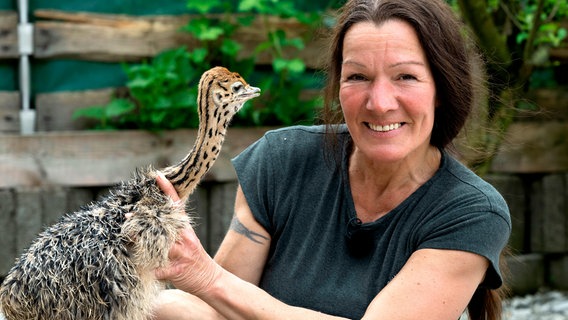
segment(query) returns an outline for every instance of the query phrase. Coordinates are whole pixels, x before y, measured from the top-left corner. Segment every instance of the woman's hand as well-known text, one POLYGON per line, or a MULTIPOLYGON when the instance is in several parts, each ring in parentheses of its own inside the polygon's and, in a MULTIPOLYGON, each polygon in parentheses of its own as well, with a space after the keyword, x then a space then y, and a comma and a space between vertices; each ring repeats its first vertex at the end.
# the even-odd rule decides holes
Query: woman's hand
POLYGON ((180 289, 192 294, 197 295, 208 290, 217 278, 221 271, 220 268, 206 252, 202 246, 193 229, 189 226, 181 232, 179 240, 175 242, 169 252, 169 256, 170 262, 168 266, 155 270, 155 274, 157 279, 170 281, 176 288, 180 289))
MULTIPOLYGON (((196 295, 205 291, 211 286, 221 272, 221 268, 207 253, 201 244, 193 229, 188 225, 180 234, 178 239, 170 249, 169 254, 169 258, 170 262, 168 266, 155 270, 156 278, 169 281, 178 288, 185 291, 196 295)), ((179 202, 180 199, 174 187, 163 174, 159 173, 157 177, 157 183, 164 193, 170 197, 174 202, 179 202)))

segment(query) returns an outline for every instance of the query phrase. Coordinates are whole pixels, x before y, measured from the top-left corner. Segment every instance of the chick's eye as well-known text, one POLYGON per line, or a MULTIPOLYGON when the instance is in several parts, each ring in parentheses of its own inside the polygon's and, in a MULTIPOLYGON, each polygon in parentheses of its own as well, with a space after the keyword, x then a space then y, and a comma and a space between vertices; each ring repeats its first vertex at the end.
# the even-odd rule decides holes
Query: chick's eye
POLYGON ((236 83, 232 85, 232 88, 233 92, 237 93, 237 92, 241 91, 244 87, 241 83, 236 83))

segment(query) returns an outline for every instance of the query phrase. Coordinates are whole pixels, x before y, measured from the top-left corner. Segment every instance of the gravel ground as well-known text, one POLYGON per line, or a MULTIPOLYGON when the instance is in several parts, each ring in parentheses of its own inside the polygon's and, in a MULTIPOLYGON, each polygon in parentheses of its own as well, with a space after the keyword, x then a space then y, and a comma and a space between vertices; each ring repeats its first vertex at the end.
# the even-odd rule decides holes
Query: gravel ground
MULTIPOLYGON (((505 301, 503 307, 503 320, 568 320, 568 292, 554 291, 545 291, 534 294, 523 296, 515 296, 505 301)), ((468 319, 466 315, 462 315, 461 320, 466 320, 468 319)))
POLYGON ((568 320, 568 292, 552 291, 548 291, 520 297, 515 297, 505 302, 504 307, 504 320, 568 320))

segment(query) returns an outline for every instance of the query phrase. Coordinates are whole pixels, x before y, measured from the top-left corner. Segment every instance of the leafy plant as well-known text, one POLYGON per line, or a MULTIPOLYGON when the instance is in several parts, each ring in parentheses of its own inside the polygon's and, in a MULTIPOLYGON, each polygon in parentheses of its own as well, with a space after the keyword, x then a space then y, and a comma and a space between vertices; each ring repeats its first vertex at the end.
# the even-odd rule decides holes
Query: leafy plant
POLYGON ((521 10, 516 14, 516 20, 513 16, 511 20, 519 30, 516 36, 516 42, 520 44, 528 40, 533 29, 536 27, 534 42, 534 46, 549 46, 556 47, 560 45, 561 41, 567 37, 567 30, 558 25, 557 19, 568 17, 568 6, 567 2, 552 0, 537 2, 528 2, 523 5, 521 10))
POLYGON ((74 114, 74 118, 85 117, 99 120, 98 129, 125 129, 142 128, 153 131, 167 129, 196 126, 197 122, 196 104, 197 90, 194 85, 187 85, 196 81, 200 74, 200 70, 194 66, 203 59, 199 51, 191 53, 182 48, 162 52, 149 63, 129 66, 125 65, 124 69, 128 79, 127 86, 129 93, 129 97, 116 97, 106 105, 96 106, 78 110, 74 114))
POLYGON ((293 2, 264 0, 248 0, 240 2, 238 11, 254 14, 263 21, 267 37, 265 41, 257 45, 255 49, 255 56, 267 52, 272 58, 272 75, 265 75, 260 82, 260 87, 265 93, 258 99, 252 101, 251 108, 243 110, 244 116, 254 125, 274 125, 281 124, 288 125, 302 123, 311 123, 314 119, 317 108, 321 104, 318 98, 301 98, 302 92, 311 85, 312 76, 307 70, 306 64, 300 58, 296 58, 289 52, 299 52, 305 48, 305 40, 299 37, 289 38, 285 30, 272 27, 269 21, 269 17, 274 14, 284 18, 293 18, 314 30, 321 22, 321 15, 299 11, 294 7, 293 2))
POLYGON ((252 0, 240 1, 236 8, 232 8, 225 2, 215 1, 205 5, 189 1, 188 8, 198 11, 203 17, 191 21, 184 29, 190 32, 208 47, 209 59, 220 61, 224 65, 230 66, 247 77, 251 76, 254 66, 258 64, 260 55, 267 54, 272 58, 271 66, 272 70, 268 72, 261 67, 257 67, 253 76, 263 93, 260 97, 247 104, 235 119, 237 125, 257 126, 264 125, 287 125, 312 122, 317 103, 315 98, 301 99, 300 96, 303 90, 310 86, 311 77, 304 62, 298 58, 287 58, 292 50, 301 51, 305 46, 304 39, 288 37, 285 31, 274 27, 270 18, 275 16, 294 19, 311 28, 315 28, 320 20, 319 15, 312 13, 306 13, 296 9, 292 1, 252 0), (243 46, 232 37, 239 28, 252 25, 258 19, 266 35, 266 41, 258 44, 249 58, 239 60, 239 52, 243 46), (210 14, 224 10, 225 15, 215 16, 210 14), (208 29, 207 33, 200 32, 208 29), (203 39, 204 34, 209 37, 203 39), (234 11, 238 14, 229 14, 234 11))
POLYGON ((318 81, 307 68, 305 62, 296 56, 305 46, 305 40, 298 37, 289 37, 284 30, 276 27, 271 21, 274 16, 296 20, 310 29, 315 29, 319 23, 321 15, 315 12, 307 13, 297 10, 292 1, 254 0, 240 1, 235 8, 229 2, 217 0, 187 2, 188 9, 198 14, 181 29, 198 40, 200 45, 189 51, 183 48, 169 50, 158 55, 150 62, 123 67, 128 78, 127 86, 130 97, 117 97, 105 106, 95 106, 77 111, 73 117, 87 117, 99 120, 98 128, 107 129, 138 128, 150 130, 172 129, 197 126, 195 99, 197 82, 201 73, 215 65, 222 65, 239 73, 261 88, 263 93, 260 97, 247 104, 235 119, 235 125, 287 125, 312 122, 319 102, 317 98, 311 97, 303 98, 304 89, 319 85, 318 81), (240 56, 243 46, 235 35, 243 27, 249 26, 259 20, 267 39, 256 46, 250 57, 240 56), (269 71, 258 62, 261 55, 270 57, 269 71))
POLYGON ((479 1, 451 0, 477 38, 479 45, 487 58, 487 72, 490 78, 488 83, 489 91, 489 98, 481 113, 481 128, 474 129, 467 144, 478 150, 486 151, 470 159, 469 164, 479 173, 487 172, 490 166, 492 157, 500 146, 503 137, 499 133, 505 132, 513 120, 518 110, 518 103, 525 92, 531 85, 547 83, 541 76, 548 73, 538 72, 555 64, 548 56, 551 47, 558 46, 562 40, 566 38, 566 30, 560 27, 559 21, 568 17, 568 6, 565 1, 551 0, 483 0, 479 1))

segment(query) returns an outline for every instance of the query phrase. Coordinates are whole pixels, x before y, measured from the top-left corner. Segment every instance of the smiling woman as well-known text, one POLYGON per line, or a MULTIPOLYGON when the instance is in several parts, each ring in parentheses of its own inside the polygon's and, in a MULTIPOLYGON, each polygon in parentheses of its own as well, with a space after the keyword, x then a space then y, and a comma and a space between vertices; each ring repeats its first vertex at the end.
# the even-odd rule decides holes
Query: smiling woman
POLYGON ((344 121, 342 110, 338 107, 338 98, 344 60, 343 54, 346 33, 358 22, 378 25, 390 19, 402 20, 409 24, 414 30, 436 86, 436 99, 437 105, 434 128, 432 134, 431 144, 440 148, 447 147, 463 126, 475 101, 485 94, 484 78, 474 76, 474 70, 483 66, 475 45, 468 35, 464 27, 445 3, 437 1, 430 2, 412 1, 397 3, 389 1, 381 1, 375 4, 370 1, 348 1, 341 11, 351 13, 342 15, 343 20, 338 23, 336 32, 330 46, 331 57, 328 66, 328 83, 326 87, 323 119, 325 123, 340 123, 344 121))

